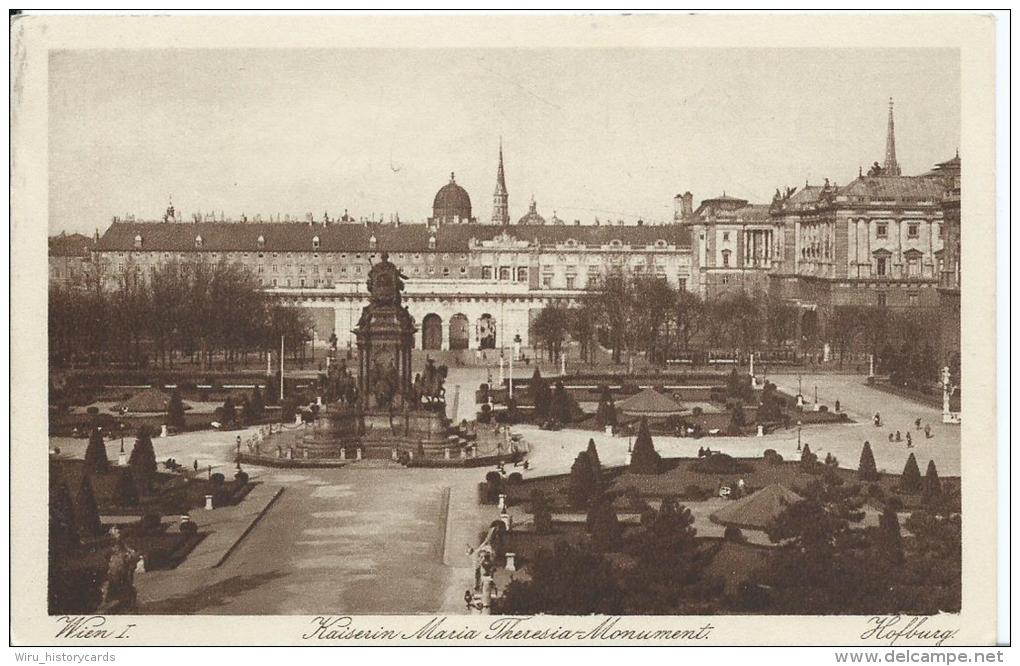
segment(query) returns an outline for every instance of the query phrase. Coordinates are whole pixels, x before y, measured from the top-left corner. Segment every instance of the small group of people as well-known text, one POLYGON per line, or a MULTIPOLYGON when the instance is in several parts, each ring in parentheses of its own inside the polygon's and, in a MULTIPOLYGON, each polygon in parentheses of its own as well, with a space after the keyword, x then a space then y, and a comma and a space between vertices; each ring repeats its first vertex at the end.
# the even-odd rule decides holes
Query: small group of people
MULTIPOLYGON (((924 424, 922 429, 922 420, 919 416, 914 422, 915 429, 924 432, 925 439, 930 439, 934 437, 930 424, 924 424)), ((890 443, 897 442, 895 443, 903 442, 904 438, 903 433, 899 430, 889 432, 888 439, 890 443)), ((907 448, 913 448, 913 439, 909 429, 906 433, 905 439, 907 448)), ((880 414, 876 412, 873 419, 875 427, 880 427, 882 423, 880 414)))

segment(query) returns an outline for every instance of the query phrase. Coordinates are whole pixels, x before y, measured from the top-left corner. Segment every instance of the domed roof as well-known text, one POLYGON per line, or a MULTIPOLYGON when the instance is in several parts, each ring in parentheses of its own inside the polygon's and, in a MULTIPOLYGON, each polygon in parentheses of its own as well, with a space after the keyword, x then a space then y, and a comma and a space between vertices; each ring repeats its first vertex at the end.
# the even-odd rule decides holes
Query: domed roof
POLYGON ((518 224, 521 225, 544 225, 546 222, 544 218, 537 212, 537 204, 533 197, 532 198, 529 207, 528 213, 519 219, 518 224))
POLYGON ((468 193, 460 186, 456 184, 453 173, 451 173, 450 182, 439 189, 434 199, 433 208, 433 217, 438 219, 458 217, 465 221, 471 219, 471 202, 468 193))

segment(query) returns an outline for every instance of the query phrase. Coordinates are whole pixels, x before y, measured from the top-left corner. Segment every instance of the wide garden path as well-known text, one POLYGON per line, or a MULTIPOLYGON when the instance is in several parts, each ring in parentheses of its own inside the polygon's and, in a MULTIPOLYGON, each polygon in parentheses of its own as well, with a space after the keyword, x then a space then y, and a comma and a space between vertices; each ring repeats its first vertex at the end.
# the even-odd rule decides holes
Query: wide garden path
POLYGON ((478 470, 428 470, 376 468, 286 471, 250 469, 259 480, 287 488, 252 531, 219 567, 185 572, 156 572, 138 577, 142 613, 287 614, 353 613, 364 614, 458 612, 463 608, 462 595, 470 580, 465 553, 467 544, 477 544, 477 534, 493 507, 477 507, 475 485, 485 472, 478 470))

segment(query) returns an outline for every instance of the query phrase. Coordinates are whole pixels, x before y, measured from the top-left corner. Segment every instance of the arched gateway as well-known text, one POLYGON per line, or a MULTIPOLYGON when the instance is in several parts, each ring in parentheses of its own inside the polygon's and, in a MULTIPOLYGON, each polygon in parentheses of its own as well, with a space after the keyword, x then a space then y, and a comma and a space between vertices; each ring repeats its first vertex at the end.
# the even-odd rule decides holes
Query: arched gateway
POLYGON ((427 350, 440 350, 442 347, 442 320, 440 316, 434 313, 430 313, 425 316, 422 321, 422 349, 427 350))
POLYGON ((496 345, 496 322, 492 315, 485 313, 479 319, 477 325, 477 330, 478 348, 483 350, 488 349, 495 349, 496 345))
POLYGON ((467 317, 463 314, 458 313, 452 316, 449 323, 449 350, 461 350, 468 349, 469 345, 469 322, 467 317))

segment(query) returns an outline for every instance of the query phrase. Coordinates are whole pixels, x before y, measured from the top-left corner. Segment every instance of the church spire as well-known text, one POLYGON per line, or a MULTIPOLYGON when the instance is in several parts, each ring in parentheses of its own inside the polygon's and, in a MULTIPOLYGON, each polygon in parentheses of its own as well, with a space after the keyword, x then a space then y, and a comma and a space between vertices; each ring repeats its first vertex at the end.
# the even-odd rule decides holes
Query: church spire
POLYGON ((901 175, 901 170, 896 157, 894 126, 894 119, 893 100, 890 96, 889 102, 886 150, 885 160, 883 168, 884 173, 888 175, 901 175))
POLYGON ((499 154, 497 174, 497 181, 493 197, 493 203, 492 224, 509 225, 508 200, 508 192, 506 186, 503 160, 502 143, 502 139, 500 136, 499 149, 499 154))

